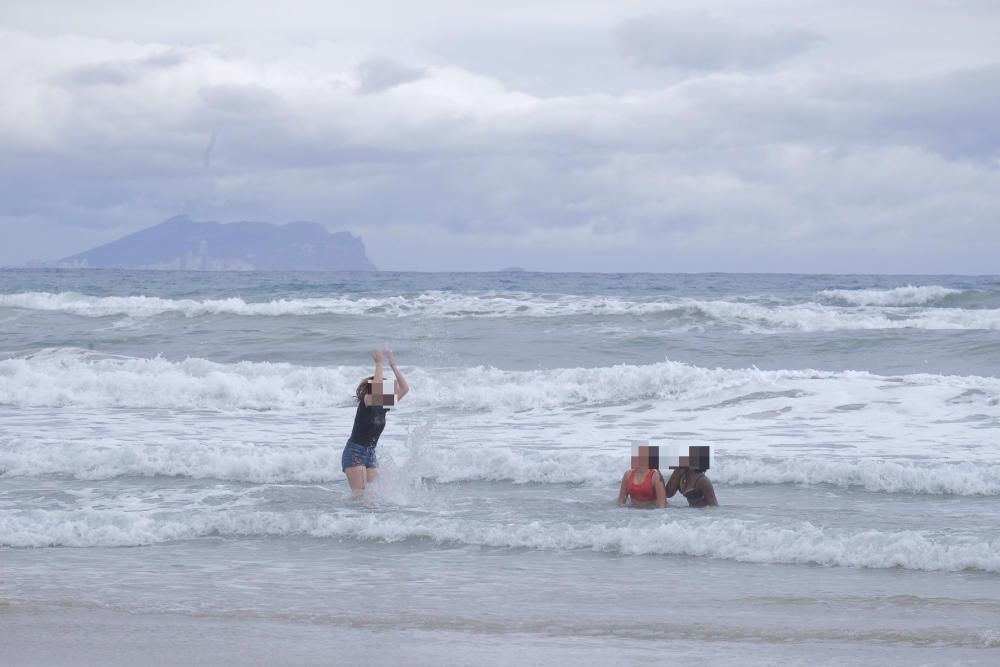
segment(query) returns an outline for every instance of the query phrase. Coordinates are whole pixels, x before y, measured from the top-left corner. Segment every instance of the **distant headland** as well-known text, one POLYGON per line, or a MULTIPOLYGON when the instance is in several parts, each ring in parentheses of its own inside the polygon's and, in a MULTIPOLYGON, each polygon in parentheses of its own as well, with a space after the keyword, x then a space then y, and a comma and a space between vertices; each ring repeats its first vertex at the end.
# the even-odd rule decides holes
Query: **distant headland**
POLYGON ((181 270, 311 271, 372 271, 377 270, 367 257, 363 241, 349 232, 330 233, 322 224, 307 222, 292 222, 280 225, 261 222, 239 222, 224 224, 216 222, 198 222, 181 215, 87 251, 59 260, 55 265, 64 268, 111 268, 181 270))

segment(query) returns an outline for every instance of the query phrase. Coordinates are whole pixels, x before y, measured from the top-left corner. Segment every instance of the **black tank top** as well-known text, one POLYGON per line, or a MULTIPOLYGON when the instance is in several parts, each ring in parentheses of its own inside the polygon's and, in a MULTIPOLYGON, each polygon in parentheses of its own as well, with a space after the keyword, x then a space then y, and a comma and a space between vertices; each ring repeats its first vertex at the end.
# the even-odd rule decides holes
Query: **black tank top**
POLYGON ((371 447, 376 446, 379 438, 385 426, 385 416, 389 409, 381 406, 366 406, 363 401, 360 401, 357 408, 350 440, 361 445, 371 447))

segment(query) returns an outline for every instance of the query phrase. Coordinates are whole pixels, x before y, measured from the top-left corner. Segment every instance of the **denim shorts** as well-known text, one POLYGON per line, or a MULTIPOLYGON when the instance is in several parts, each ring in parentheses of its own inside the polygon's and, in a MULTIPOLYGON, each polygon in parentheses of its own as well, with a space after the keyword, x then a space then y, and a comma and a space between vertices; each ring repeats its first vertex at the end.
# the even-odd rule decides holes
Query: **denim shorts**
POLYGON ((377 459, 374 446, 368 447, 349 440, 344 448, 342 456, 342 468, 345 472, 349 467, 363 466, 366 468, 377 468, 377 459))

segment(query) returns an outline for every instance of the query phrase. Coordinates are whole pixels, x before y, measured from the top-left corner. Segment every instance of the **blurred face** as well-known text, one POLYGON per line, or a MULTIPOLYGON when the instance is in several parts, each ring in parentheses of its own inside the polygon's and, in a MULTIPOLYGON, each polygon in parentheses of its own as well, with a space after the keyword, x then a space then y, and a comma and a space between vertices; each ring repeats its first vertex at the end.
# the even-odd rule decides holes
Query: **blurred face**
POLYGON ((700 470, 706 470, 709 468, 710 448, 706 446, 691 446, 689 452, 689 461, 688 465, 693 468, 700 470))
POLYGON ((659 469, 661 464, 659 446, 653 445, 642 445, 644 446, 633 447, 632 454, 631 465, 632 469, 643 468, 659 469))
POLYGON ((370 386, 369 392, 372 396, 371 403, 378 406, 393 406, 395 402, 394 388, 393 381, 388 379, 376 380, 369 380, 370 386))
POLYGON ((649 446, 643 445, 633 449, 633 453, 631 459, 631 464, 632 468, 648 467, 649 459, 649 446))

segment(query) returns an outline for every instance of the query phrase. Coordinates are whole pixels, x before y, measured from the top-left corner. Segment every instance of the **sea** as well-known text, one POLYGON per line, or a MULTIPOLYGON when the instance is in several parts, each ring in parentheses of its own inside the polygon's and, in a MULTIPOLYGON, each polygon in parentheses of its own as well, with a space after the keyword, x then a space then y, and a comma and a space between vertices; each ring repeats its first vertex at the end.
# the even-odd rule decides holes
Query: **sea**
POLYGON ((704 664, 1000 664, 1000 276, 506 273, 284 273, 10 269, 0 273, 0 625, 28 608, 189 619, 193 627, 219 619, 251 622, 258 638, 308 628, 273 664, 442 664, 662 664, 674 660, 704 664), (708 444, 718 508, 692 509, 679 494, 666 509, 619 508, 615 501, 633 441, 675 448, 708 444), (355 411, 354 387, 373 371, 372 348, 392 349, 412 390, 390 413, 377 449, 381 478, 360 500, 352 499, 340 463, 355 411))

